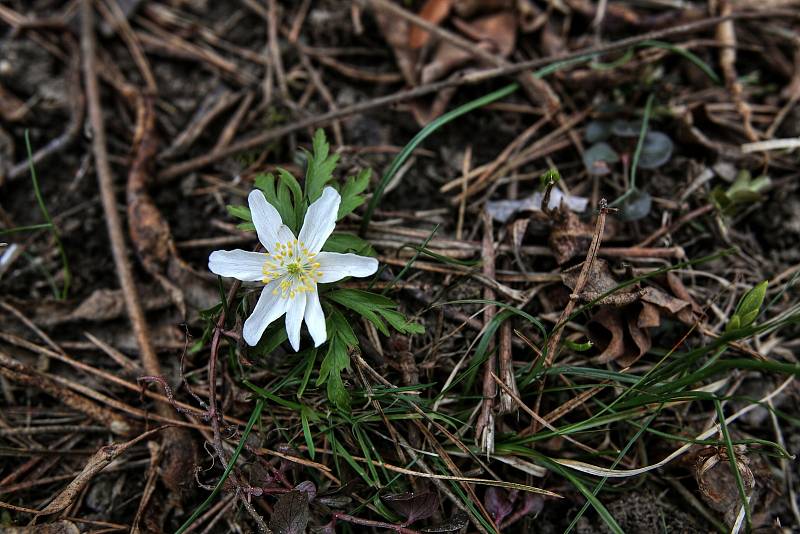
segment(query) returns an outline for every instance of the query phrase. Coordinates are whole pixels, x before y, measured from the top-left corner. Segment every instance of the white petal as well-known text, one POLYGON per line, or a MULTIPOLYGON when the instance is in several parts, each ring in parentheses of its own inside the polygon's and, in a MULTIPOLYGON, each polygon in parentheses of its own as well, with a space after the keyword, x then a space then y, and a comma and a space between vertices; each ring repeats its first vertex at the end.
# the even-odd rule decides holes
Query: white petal
POLYGON ((315 347, 318 347, 326 341, 327 337, 325 318, 320 302, 318 292, 316 290, 308 292, 307 297, 304 319, 310 334, 315 343, 315 347))
POLYGON ((303 227, 300 231, 298 238, 310 252, 315 253, 319 252, 335 228, 337 214, 341 200, 339 193, 331 187, 325 187, 320 198, 310 205, 304 219, 303 227))
POLYGON ((322 275, 317 281, 323 283, 328 283, 337 281, 349 276, 358 277, 364 277, 372 275, 377 271, 378 265, 378 261, 374 258, 361 256, 350 253, 345 254, 329 252, 320 252, 314 259, 320 263, 319 271, 322 275))
POLYGON ((271 253, 274 250, 277 243, 285 243, 294 240, 294 236, 290 229, 283 223, 280 215, 274 206, 269 203, 262 192, 258 189, 251 191, 248 197, 248 202, 251 212, 253 223, 256 228, 259 240, 264 247, 271 253))
POLYGON ((300 345, 300 332, 303 318, 306 306, 306 293, 300 292, 292 299, 285 299, 288 303, 288 307, 286 315, 286 329, 289 341, 293 349, 298 353, 300 345))
POLYGON ((264 274, 262 270, 264 264, 268 257, 266 254, 246 251, 240 249, 236 249, 231 251, 219 250, 212 252, 209 258, 208 264, 209 270, 215 274, 225 277, 231 277, 243 281, 258 281, 264 279, 264 274))
POLYGON ((268 326, 286 312, 288 299, 285 299, 278 295, 273 294, 273 290, 279 287, 279 281, 273 281, 265 286, 252 313, 244 323, 243 332, 243 336, 248 345, 255 346, 268 326))

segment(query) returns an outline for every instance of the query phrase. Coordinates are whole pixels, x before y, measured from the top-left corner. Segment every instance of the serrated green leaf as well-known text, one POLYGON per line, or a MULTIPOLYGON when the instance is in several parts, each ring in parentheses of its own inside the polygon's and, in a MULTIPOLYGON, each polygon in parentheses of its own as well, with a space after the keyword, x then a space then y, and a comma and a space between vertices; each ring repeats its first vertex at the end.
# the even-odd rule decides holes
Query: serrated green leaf
POLYGON ((241 205, 227 205, 226 207, 229 214, 234 217, 250 222, 252 219, 251 213, 249 207, 241 205))
POLYGON ((380 309, 378 313, 394 328, 399 332, 405 334, 423 334, 425 330, 424 326, 406 319, 404 315, 398 311, 387 309, 380 309))
POLYGON ((361 290, 351 289, 341 289, 325 293, 327 298, 357 313, 369 321, 382 333, 388 336, 389 332, 386 322, 401 333, 417 334, 425 332, 423 326, 410 322, 397 309, 398 305, 393 301, 385 296, 361 290))
MULTIPOLYGON (((303 198, 302 188, 297 180, 288 170, 278 167, 278 171, 280 182, 279 186, 291 192, 292 199, 291 203, 294 209, 293 224, 288 224, 294 231, 298 231, 302 224, 306 209, 306 205, 303 198)), ((284 195, 288 195, 285 191, 284 195)))
POLYGON ((349 348, 355 348, 358 344, 358 340, 350 324, 339 310, 333 307, 330 307, 330 314, 328 315, 327 330, 330 338, 337 337, 349 348))
POLYGON ((332 174, 340 157, 336 154, 329 156, 329 145, 322 129, 318 129, 315 133, 312 143, 312 153, 306 152, 308 164, 307 164, 305 184, 305 195, 309 203, 312 203, 320 197, 325 186, 332 178, 332 174))
POLYGON ((340 192, 341 201, 337 216, 337 221, 353 211, 365 202, 365 198, 362 194, 368 187, 371 175, 371 169, 367 168, 360 171, 356 177, 348 177, 340 192))
POLYGON ((350 361, 346 344, 337 336, 330 338, 328 350, 320 366, 320 373, 317 382, 317 386, 321 385, 335 375, 338 376, 342 370, 349 369, 350 361))
POLYGON ((396 308, 397 304, 393 301, 385 296, 367 291, 356 289, 339 289, 326 294, 327 297, 346 307, 353 309, 353 306, 360 307, 381 308, 396 308))
POLYGON ((350 411, 350 397, 339 374, 334 374, 328 380, 326 390, 328 399, 335 407, 344 412, 349 413, 350 411))
POLYGON ((277 201, 275 186, 276 185, 275 176, 271 173, 263 173, 256 176, 254 181, 255 187, 261 190, 269 202, 277 201))
POLYGON ((377 253, 370 243, 354 234, 345 232, 334 232, 326 242, 321 250, 329 252, 346 253, 351 252, 363 256, 376 257, 377 253))
POLYGON ((251 222, 245 222, 237 225, 237 229, 244 231, 255 231, 255 227, 253 223, 251 222))

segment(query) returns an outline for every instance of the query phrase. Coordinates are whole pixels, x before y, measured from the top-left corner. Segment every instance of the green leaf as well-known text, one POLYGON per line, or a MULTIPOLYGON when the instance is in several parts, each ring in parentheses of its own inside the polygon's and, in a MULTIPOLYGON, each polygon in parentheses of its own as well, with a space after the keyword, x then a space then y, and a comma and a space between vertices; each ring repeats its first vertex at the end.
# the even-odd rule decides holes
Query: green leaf
POLYGON ((301 410, 301 422, 305 441, 308 448, 309 456, 313 460, 315 456, 315 447, 312 436, 309 421, 310 418, 316 418, 316 414, 304 405, 301 410))
POLYGON ((377 256, 377 253, 370 243, 356 235, 351 233, 341 232, 334 232, 325 243, 322 250, 328 252, 347 253, 351 252, 360 255, 373 257, 377 256))
POLYGON ((288 171, 282 168, 278 168, 279 180, 278 195, 279 202, 284 203, 288 206, 293 206, 293 217, 291 223, 287 222, 287 225, 295 231, 299 230, 302 224, 305 213, 306 206, 303 200, 302 190, 296 178, 288 171))
POLYGON ((237 225, 237 229, 244 231, 255 231, 255 227, 253 223, 251 222, 245 222, 237 225))
POLYGON ((330 307, 330 314, 328 315, 327 330, 330 337, 339 337, 345 344, 349 348, 355 348, 358 344, 358 340, 350 324, 341 312, 337 309, 333 307, 330 307))
POLYGON ((405 334, 423 334, 425 330, 424 326, 417 323, 412 322, 401 313, 395 310, 381 309, 379 312, 388 323, 399 332, 405 334))
POLYGON ((260 339, 256 346, 250 349, 250 353, 260 356, 265 356, 270 354, 279 346, 288 339, 285 327, 282 321, 278 321, 270 326, 260 339))
POLYGON ((329 299, 357 313, 369 321, 382 333, 388 336, 389 332, 386 322, 399 332, 408 334, 423 333, 425 328, 420 325, 409 322, 397 309, 398 305, 390 299, 381 295, 362 290, 350 289, 342 289, 329 292, 325 296, 329 299))
POLYGON ((308 162, 307 166, 305 184, 305 196, 310 204, 320 197, 325 186, 332 178, 332 174, 340 156, 336 154, 329 156, 329 145, 322 129, 318 129, 315 133, 312 144, 312 153, 306 152, 308 162))
POLYGON ((352 212, 364 203, 366 199, 362 194, 366 189, 369 184, 372 170, 367 168, 360 171, 356 177, 349 177, 341 189, 340 193, 341 197, 341 201, 337 216, 337 220, 341 219, 348 214, 352 212))
POLYGON ((737 208, 742 205, 754 204, 762 199, 761 191, 770 185, 770 178, 766 176, 761 176, 753 180, 748 170, 743 170, 738 173, 733 184, 726 190, 719 186, 715 187, 711 192, 711 200, 724 215, 730 215, 734 214, 737 208))
POLYGON ((346 413, 350 413, 350 397, 344 385, 340 374, 333 374, 327 382, 326 394, 329 400, 336 408, 346 413))
POLYGON ((765 297, 768 284, 768 280, 765 280, 760 283, 748 291, 741 299, 738 304, 734 314, 726 327, 726 331, 730 331, 749 326, 755 321, 758 316, 765 297))
POLYGON ((557 183, 561 178, 560 172, 555 167, 549 169, 540 175, 540 188, 545 189, 552 183, 557 183))
POLYGON ((295 177, 285 169, 278 168, 279 177, 277 178, 271 173, 261 174, 256 177, 255 186, 263 192, 268 202, 275 207, 281 216, 282 221, 296 233, 302 223, 305 208, 300 187, 295 177))
POLYGON ((568 339, 564 339, 564 345, 568 348, 576 352, 582 352, 586 351, 590 349, 594 346, 592 341, 588 340, 583 343, 578 343, 568 339))
POLYGON ((251 213, 249 207, 241 205, 227 205, 226 207, 229 214, 234 217, 250 222, 252 221, 251 213))
POLYGON ((327 395, 332 404, 337 408, 348 413, 350 409, 350 402, 349 395, 343 383, 341 376, 341 372, 349 368, 350 360, 347 346, 340 336, 335 334, 330 338, 328 350, 321 364, 317 385, 327 383, 327 395))

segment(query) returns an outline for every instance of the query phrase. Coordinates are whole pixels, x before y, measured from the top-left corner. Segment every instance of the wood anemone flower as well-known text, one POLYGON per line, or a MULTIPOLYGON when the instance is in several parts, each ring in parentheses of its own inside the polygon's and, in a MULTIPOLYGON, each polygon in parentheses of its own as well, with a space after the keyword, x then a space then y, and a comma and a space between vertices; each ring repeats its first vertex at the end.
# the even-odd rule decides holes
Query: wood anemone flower
POLYGON ((264 286, 255 308, 243 326, 243 339, 251 346, 256 345, 267 327, 286 313, 286 326, 289 342, 295 351, 299 351, 301 325, 304 319, 316 348, 327 340, 325 318, 319 299, 318 284, 335 282, 347 277, 365 277, 374 274, 379 266, 376 258, 320 251, 334 230, 341 198, 338 192, 331 187, 326 187, 320 198, 309 206, 298 237, 282 221, 278 212, 259 190, 252 191, 247 198, 259 240, 267 253, 250 252, 239 249, 230 251, 220 250, 212 252, 209 258, 209 269, 217 275, 235 278, 245 282, 261 282, 264 286))

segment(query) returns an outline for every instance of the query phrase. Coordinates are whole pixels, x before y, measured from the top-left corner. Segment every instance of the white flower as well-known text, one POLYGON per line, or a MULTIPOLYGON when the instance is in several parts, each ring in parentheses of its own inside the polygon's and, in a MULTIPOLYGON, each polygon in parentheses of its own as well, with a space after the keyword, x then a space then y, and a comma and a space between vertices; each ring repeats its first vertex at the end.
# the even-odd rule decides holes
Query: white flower
POLYGON ((299 351, 301 323, 304 319, 316 347, 327 341, 325 318, 319 299, 317 284, 335 282, 349 276, 364 277, 374 274, 379 266, 376 258, 320 251, 334 229, 341 198, 335 189, 326 186, 320 198, 309 206, 299 236, 295 237, 292 231, 284 224, 278 212, 266 199, 261 191, 255 190, 249 194, 248 201, 258 238, 268 253, 248 252, 240 249, 229 251, 220 250, 212 252, 209 258, 209 269, 215 274, 248 282, 260 281, 264 286, 255 308, 243 327, 243 339, 251 346, 256 345, 268 325, 285 314, 288 338, 295 351, 299 351))

